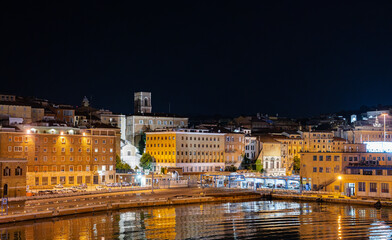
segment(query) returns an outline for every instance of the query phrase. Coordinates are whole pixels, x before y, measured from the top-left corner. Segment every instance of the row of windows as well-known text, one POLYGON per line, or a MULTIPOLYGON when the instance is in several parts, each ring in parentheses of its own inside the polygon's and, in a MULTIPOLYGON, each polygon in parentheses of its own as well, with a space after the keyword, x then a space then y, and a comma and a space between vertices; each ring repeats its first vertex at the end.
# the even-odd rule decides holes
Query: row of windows
MULTIPOLYGON (((56 176, 52 177, 42 177, 41 180, 42 180, 40 184, 40 177, 35 177, 35 185, 39 186, 40 185, 57 185, 58 183, 63 184, 82 184, 83 182, 83 176, 77 176, 76 179, 76 183, 75 181, 75 177, 73 176, 69 176, 68 178, 68 182, 66 182, 67 177, 65 176, 61 176, 59 177, 56 176), (50 178, 50 182, 49 184, 49 180, 50 178), (59 182, 57 181, 60 180, 59 182)), ((85 184, 91 184, 91 176, 85 176, 85 184)), ((98 177, 100 176, 93 176, 93 184, 98 184, 98 177)), ((109 179, 112 180, 114 179, 114 175, 109 175, 109 179)), ((105 182, 105 176, 102 176, 102 182, 105 182)))
MULTIPOLYGON (((231 137, 227 136, 226 138, 226 142, 231 142, 229 141, 234 142, 235 140, 234 136, 231 137)), ((239 142, 241 142, 241 137, 239 137, 239 142)))
MULTIPOLYGON (((216 141, 218 140, 219 142, 219 137, 218 139, 214 137, 215 138, 209 137, 189 137, 189 140, 206 141, 216 141)), ((182 140, 188 140, 188 137, 186 137, 182 136, 181 139, 182 140)))
MULTIPOLYGON (((211 160, 205 159, 181 159, 176 161, 178 162, 176 163, 216 163, 223 162, 223 159, 215 159, 211 160)), ((161 159, 155 159, 155 162, 160 163, 173 163, 176 162, 172 159, 173 160, 161 159)))
MULTIPOLYGON (((74 159, 80 161, 87 160, 85 161, 90 161, 90 156, 84 157, 79 156, 76 158, 75 156, 75 158, 71 156, 70 158, 69 156, 69 161, 73 161, 74 159)), ((48 157, 47 156, 43 156, 42 159, 43 161, 47 161, 48 159, 48 157)), ((66 159, 66 157, 65 156, 61 156, 60 159, 61 161, 65 161, 66 159)), ((57 160, 57 156, 52 156, 52 161, 56 161, 57 160)), ((93 157, 94 161, 98 161, 99 159, 99 157, 93 157)), ((102 161, 105 161, 107 157, 103 156, 101 158, 102 161)), ((34 157, 34 161, 38 161, 38 156, 34 157)), ((112 161, 113 161, 113 157, 109 157, 109 160, 112 161)))
MULTIPOLYGON (((219 153, 219 152, 204 152, 189 151, 189 153, 190 157, 192 155, 202 155, 219 156, 219 153)), ((175 151, 163 151, 159 152, 160 151, 156 152, 148 152, 149 154, 156 155, 175 155, 175 151)), ((178 151, 177 152, 177 156, 183 156, 183 155, 187 156, 188 154, 188 152, 178 151)), ((221 155, 223 156, 223 152, 220 152, 220 154, 221 155)))
MULTIPOLYGON (((154 121, 152 120, 148 120, 148 124, 152 125, 153 123, 154 125, 154 121)), ((161 120, 157 120, 157 125, 162 125, 162 121, 161 120)), ((139 120, 139 124, 144 124, 144 120, 139 120)), ((163 121, 163 125, 168 125, 168 121, 163 121)), ((180 121, 180 125, 183 126, 184 126, 184 121, 180 121)), ((169 121, 169 125, 173 125, 173 121, 169 121)))
MULTIPOLYGON (((21 146, 14 146, 12 149, 12 146, 8 146, 8 152, 13 152, 11 151, 18 152, 23 152, 23 147, 21 146)), ((48 152, 47 146, 42 149, 43 152, 48 152)), ((97 153, 99 152, 99 148, 94 148, 94 152, 97 153)), ((52 150, 52 152, 57 152, 57 148, 55 146, 52 150)), ((25 146, 24 149, 25 152, 28 152, 28 146, 25 146)), ((102 148, 101 151, 104 153, 106 153, 106 148, 102 148)), ((74 152, 74 150, 72 147, 68 149, 70 152, 74 152)), ((66 152, 66 148, 61 148, 61 152, 66 152)), ((113 148, 110 148, 109 151, 111 153, 113 153, 113 148)), ((86 152, 90 152, 90 148, 86 148, 86 152)), ((38 152, 39 150, 38 146, 37 148, 36 146, 35 151, 38 152)), ((78 152, 82 152, 82 148, 80 148, 79 147, 78 152)))
MULTIPOLYGON (((15 172, 15 176, 22 176, 23 174, 23 172, 22 168, 18 166, 19 167, 15 168, 14 174, 15 172)), ((3 176, 11 176, 11 170, 8 166, 4 168, 3 171, 3 176)))
POLYGON ((254 145, 250 145, 250 147, 248 144, 246 147, 245 145, 245 150, 255 150, 255 146, 254 145))
MULTIPOLYGON (((316 168, 318 167, 313 167, 313 172, 317 173, 315 172, 317 172, 317 169, 319 173, 323 173, 324 172, 324 168, 322 167, 316 168)), ((339 173, 340 169, 339 171, 340 167, 338 165, 334 167, 334 173, 339 173)), ((331 173, 331 167, 326 167, 325 169, 325 173, 331 173)))
MULTIPOLYGON (((372 182, 371 182, 368 184, 369 188, 369 192, 373 192, 376 193, 377 191, 377 185, 379 184, 372 182)), ((389 183, 381 183, 381 193, 389 193, 389 183)), ((358 191, 361 192, 366 192, 366 183, 364 182, 358 182, 358 191)))
MULTIPOLYGON (((362 171, 362 175, 385 175, 384 173, 389 176, 392 176, 392 170, 388 170, 378 169, 374 170, 370 169, 363 169, 362 171)), ((355 174, 360 175, 361 173, 361 169, 350 169, 350 174, 355 174)))
POLYGON ((153 136, 155 137, 147 137, 146 140, 175 140, 175 137, 167 136, 163 137, 162 135, 162 137, 158 136, 159 137, 153 136))
MULTIPOLYGON (((324 160, 324 156, 322 155, 318 156, 318 157, 317 159, 317 155, 313 155, 313 161, 318 161, 316 160, 322 161, 324 160)), ((325 161, 330 161, 332 160, 332 156, 329 155, 328 155, 326 156, 325 157, 325 161)), ((340 156, 333 156, 334 157, 334 161, 340 161, 340 156)))
MULTIPOLYGON (((23 142, 23 137, 19 136, 14 136, 14 138, 13 139, 10 135, 7 141, 12 142, 12 140, 15 142, 23 142)), ((89 144, 91 143, 91 139, 89 138, 85 138, 84 142, 83 139, 79 137, 78 142, 81 143, 83 142, 89 144)), ((60 137, 60 142, 65 144, 66 142, 66 138, 64 137, 60 137)), ((43 141, 44 143, 48 143, 48 138, 44 136, 43 141)), ((52 138, 52 142, 55 143, 56 143, 58 138, 56 137, 54 138, 52 138)), ((103 143, 101 144, 106 144, 108 140, 104 139, 100 141, 103 143)), ((99 140, 95 138, 94 143, 95 144, 99 144, 99 140)), ((28 137, 24 137, 24 142, 26 142, 27 143, 29 138, 28 137)), ((70 142, 72 143, 76 142, 74 138, 71 138, 70 142)), ((110 143, 113 144, 113 139, 110 139, 110 143)), ((36 142, 38 142, 38 138, 36 138, 36 142)))
POLYGON ((314 132, 313 137, 325 137, 332 138, 332 135, 330 134, 321 134, 323 135, 319 134, 315 134, 314 132))
MULTIPOLYGON (((85 168, 81 165, 76 166, 76 170, 74 166, 75 165, 62 165, 60 166, 55 165, 51 166, 37 166, 27 168, 29 169, 33 169, 35 173, 36 172, 49 172, 49 171, 54 172, 61 171, 59 172, 71 171, 69 172, 78 171, 91 171, 90 165, 86 165, 85 168)), ((115 168, 114 167, 113 165, 107 165, 109 166, 103 165, 93 165, 93 171, 97 171, 101 170, 104 171, 108 170, 111 171, 115 168)))

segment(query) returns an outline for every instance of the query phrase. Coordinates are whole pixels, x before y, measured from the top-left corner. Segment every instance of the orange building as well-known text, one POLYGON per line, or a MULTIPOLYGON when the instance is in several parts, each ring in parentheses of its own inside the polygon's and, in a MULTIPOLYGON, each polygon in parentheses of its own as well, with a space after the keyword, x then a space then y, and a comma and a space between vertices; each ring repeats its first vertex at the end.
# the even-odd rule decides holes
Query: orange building
POLYGON ((66 186, 85 184, 96 184, 114 182, 116 158, 116 134, 115 130, 109 129, 94 129, 82 130, 77 128, 65 127, 45 127, 39 126, 29 127, 25 126, 20 130, 9 130, 3 129, 0 133, 0 158, 22 158, 27 159, 27 185, 31 188, 45 188, 52 187, 60 183, 66 186))
POLYGON ((1 172, 0 177, 0 198, 9 197, 19 197, 26 196, 26 167, 27 161, 24 159, 10 159, 0 158, 0 168, 1 172))

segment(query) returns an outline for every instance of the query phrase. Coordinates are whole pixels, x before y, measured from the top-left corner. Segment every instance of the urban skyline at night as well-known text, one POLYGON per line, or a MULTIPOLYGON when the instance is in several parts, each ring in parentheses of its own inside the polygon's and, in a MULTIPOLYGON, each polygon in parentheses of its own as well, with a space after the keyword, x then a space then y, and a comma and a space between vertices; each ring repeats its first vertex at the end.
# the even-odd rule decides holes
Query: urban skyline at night
POLYGON ((0 6, 0 80, 0 239, 319 239, 392 239, 392 103, 390 91, 392 87, 392 1, 387 1, 174 1, 86 1, 10 1, 0 6))

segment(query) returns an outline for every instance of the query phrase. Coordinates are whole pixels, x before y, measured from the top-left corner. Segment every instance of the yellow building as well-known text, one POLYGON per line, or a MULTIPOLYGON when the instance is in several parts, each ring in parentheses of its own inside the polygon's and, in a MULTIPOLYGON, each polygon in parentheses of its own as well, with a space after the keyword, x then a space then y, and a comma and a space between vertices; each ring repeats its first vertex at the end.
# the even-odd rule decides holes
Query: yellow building
POLYGON ((294 162, 294 158, 297 157, 300 159, 301 156, 300 153, 303 149, 303 143, 304 143, 303 139, 299 136, 294 136, 290 137, 282 135, 274 135, 273 138, 277 141, 287 146, 287 162, 285 162, 287 175, 291 175, 291 174, 293 170, 294 162))
POLYGON ((332 144, 334 135, 332 131, 309 131, 307 132, 300 132, 302 133, 303 143, 303 151, 306 152, 331 152, 332 150, 332 144))
MULTIPOLYGON (((350 196, 367 197, 388 198, 392 198, 392 165, 386 166, 350 166, 346 167, 345 172, 337 181, 332 184, 336 185, 339 184, 342 188, 342 192, 346 195, 350 196)), ((388 156, 390 159, 392 154, 388 154, 388 156)))
POLYGON ((162 168, 177 167, 181 167, 184 172, 202 172, 220 170, 224 169, 224 157, 225 135, 221 133, 195 132, 177 131, 179 132, 170 131, 166 132, 146 132, 146 151, 154 158, 153 171, 160 172, 162 168))
POLYGON ((114 182, 116 158, 116 132, 111 129, 95 129, 81 130, 77 128, 63 127, 47 127, 37 126, 31 127, 25 126, 19 131, 14 131, 3 129, 0 133, 0 157, 7 158, 23 158, 27 159, 27 185, 31 188, 45 188, 52 187, 60 183, 66 186, 85 184, 94 184, 114 182))
POLYGON ((392 154, 388 153, 369 153, 367 152, 363 151, 356 152, 352 151, 330 152, 307 152, 301 153, 301 166, 300 173, 301 177, 306 178, 309 185, 313 190, 320 190, 334 192, 345 192, 345 187, 344 183, 341 183, 339 177, 346 180, 351 179, 344 176, 348 169, 354 166, 368 166, 387 167, 388 165, 392 165, 392 154))

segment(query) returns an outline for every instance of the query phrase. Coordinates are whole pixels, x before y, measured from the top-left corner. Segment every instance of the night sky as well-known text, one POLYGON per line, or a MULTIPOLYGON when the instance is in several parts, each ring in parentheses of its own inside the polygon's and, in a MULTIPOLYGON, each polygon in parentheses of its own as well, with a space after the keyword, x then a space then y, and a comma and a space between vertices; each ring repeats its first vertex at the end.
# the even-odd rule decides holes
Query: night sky
POLYGON ((84 95, 92 99, 93 106, 109 109, 119 113, 129 114, 133 112, 133 91, 152 91, 153 112, 168 112, 170 102, 171 112, 183 115, 210 114, 239 115, 260 112, 285 116, 298 117, 358 108, 362 105, 392 104, 392 1, 335 1, 254 1, 108 1, 104 2, 72 1, 49 1, 45 3, 13 1, 16 5, 1 7, 0 29, 1 57, 0 68, 1 92, 45 98, 57 102, 79 105, 84 95))

